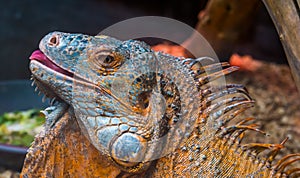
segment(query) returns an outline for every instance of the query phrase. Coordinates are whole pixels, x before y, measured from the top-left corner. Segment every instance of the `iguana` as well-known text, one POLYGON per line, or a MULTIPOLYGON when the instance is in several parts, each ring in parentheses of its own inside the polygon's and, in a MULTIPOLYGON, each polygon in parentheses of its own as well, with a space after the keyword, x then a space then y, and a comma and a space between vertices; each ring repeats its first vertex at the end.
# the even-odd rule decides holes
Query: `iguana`
POLYGON ((252 123, 253 118, 240 119, 235 125, 229 123, 241 113, 252 106, 254 102, 249 95, 245 87, 237 84, 223 84, 213 83, 223 76, 239 69, 226 63, 201 65, 204 59, 212 60, 207 57, 195 59, 175 57, 161 52, 155 52, 145 43, 134 40, 121 41, 108 36, 92 36, 81 34, 74 34, 59 32, 52 32, 42 39, 39 46, 40 50, 36 51, 31 55, 30 69, 37 88, 49 98, 53 98, 52 105, 44 111, 47 119, 44 129, 35 139, 26 157, 21 177, 289 177, 300 177, 300 168, 293 167, 294 163, 300 160, 300 154, 290 154, 275 162, 275 156, 282 148, 287 139, 279 144, 241 143, 247 129, 265 134, 252 123), (267 153, 263 156, 259 155, 263 151, 267 153))

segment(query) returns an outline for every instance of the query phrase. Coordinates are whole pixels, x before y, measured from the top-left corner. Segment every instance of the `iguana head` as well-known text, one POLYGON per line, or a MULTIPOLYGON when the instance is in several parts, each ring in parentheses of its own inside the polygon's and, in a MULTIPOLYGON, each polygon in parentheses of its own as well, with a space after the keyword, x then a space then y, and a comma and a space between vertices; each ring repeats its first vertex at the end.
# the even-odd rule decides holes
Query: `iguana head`
POLYGON ((182 66, 177 64, 179 60, 168 56, 161 55, 158 61, 157 54, 152 51, 149 46, 142 42, 132 40, 122 41, 106 36, 91 36, 80 34, 73 34, 58 32, 52 32, 42 39, 39 46, 40 50, 34 52, 31 56, 30 69, 39 89, 49 97, 56 97, 61 102, 65 102, 71 106, 82 130, 96 148, 111 159, 124 170, 134 172, 146 167, 146 163, 157 158, 166 150, 170 151, 171 147, 179 143, 185 130, 189 125, 175 127, 175 124, 180 122, 182 117, 195 118, 195 113, 187 111, 197 107, 188 96, 195 98, 196 86, 187 69, 181 70, 182 66), (184 91, 186 96, 181 96, 179 91, 184 91), (170 141, 170 137, 175 139, 170 141), (183 102, 182 97, 186 98, 183 102))

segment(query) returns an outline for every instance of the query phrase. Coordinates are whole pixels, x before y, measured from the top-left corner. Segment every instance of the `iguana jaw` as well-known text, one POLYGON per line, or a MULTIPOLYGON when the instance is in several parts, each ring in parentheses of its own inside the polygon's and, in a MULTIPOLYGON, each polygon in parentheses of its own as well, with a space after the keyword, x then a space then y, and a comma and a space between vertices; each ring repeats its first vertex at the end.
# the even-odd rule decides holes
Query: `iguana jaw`
MULTIPOLYGON (((46 96, 50 98, 55 98, 58 100, 64 101, 70 105, 72 105, 72 98, 66 97, 66 92, 68 96, 73 96, 69 93, 72 92, 74 83, 85 86, 87 88, 96 88, 95 84, 72 72, 68 70, 61 67, 57 64, 49 57, 45 55, 42 51, 38 50, 33 52, 31 56, 29 57, 30 61, 30 65, 29 67, 32 73, 33 78, 39 90, 46 96)), ((102 87, 98 88, 103 92, 110 94, 110 91, 102 87)))
POLYGON ((56 64, 50 59, 42 52, 39 50, 35 50, 29 58, 31 60, 30 63, 30 69, 32 73, 33 78, 38 89, 47 97, 52 98, 56 98, 56 100, 70 104, 71 102, 63 96, 60 95, 60 91, 67 91, 71 88, 74 81, 74 74, 64 69, 63 69, 56 64))
POLYGON ((62 68, 58 65, 56 64, 48 57, 41 51, 39 50, 37 50, 33 52, 29 58, 32 61, 36 61, 42 64, 50 70, 56 71, 58 73, 63 74, 70 77, 73 77, 74 74, 73 73, 66 70, 62 68))

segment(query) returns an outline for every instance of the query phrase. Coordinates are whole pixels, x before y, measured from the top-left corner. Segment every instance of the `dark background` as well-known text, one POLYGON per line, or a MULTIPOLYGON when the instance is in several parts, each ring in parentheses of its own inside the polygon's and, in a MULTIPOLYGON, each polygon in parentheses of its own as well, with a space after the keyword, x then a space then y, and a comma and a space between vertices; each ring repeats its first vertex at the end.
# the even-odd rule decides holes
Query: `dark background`
MULTIPOLYGON (((205 7, 206 0, 192 0, 188 1, 180 0, 169 0, 163 1, 155 0, 151 1, 143 0, 129 0, 125 1, 117 0, 84 0, 53 0, 49 1, 39 0, 12 0, 8 1, 0 0, 0 42, 1 46, 0 51, 0 80, 25 79, 29 79, 30 75, 28 68, 28 58, 33 51, 38 48, 39 40, 47 33, 55 30, 69 32, 77 32, 95 35, 103 29, 119 21, 138 16, 153 15, 170 17, 181 21, 193 27, 196 25, 198 12, 205 7)), ((261 5, 260 9, 254 18, 255 22, 252 30, 248 38, 244 39, 244 42, 233 51, 242 54, 249 54, 257 58, 282 63, 286 63, 283 51, 272 22, 269 17, 263 5, 261 5)))

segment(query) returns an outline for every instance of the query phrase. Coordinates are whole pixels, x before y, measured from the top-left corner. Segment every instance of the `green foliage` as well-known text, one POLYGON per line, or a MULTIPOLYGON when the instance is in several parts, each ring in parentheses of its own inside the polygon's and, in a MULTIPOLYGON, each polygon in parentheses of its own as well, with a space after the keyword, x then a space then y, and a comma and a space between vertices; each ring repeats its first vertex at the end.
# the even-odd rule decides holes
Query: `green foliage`
POLYGON ((39 133, 42 128, 42 126, 45 121, 45 116, 37 109, 29 109, 31 110, 24 111, 20 111, 4 113, 3 115, 0 115, 0 143, 2 143, 20 146, 30 146, 30 145, 34 139, 34 136, 38 133, 39 133))

